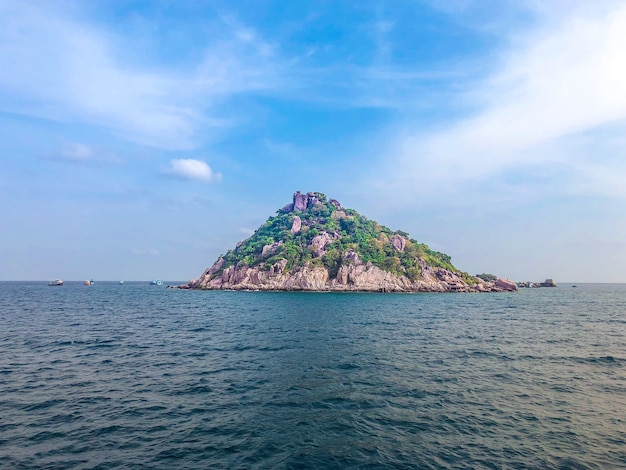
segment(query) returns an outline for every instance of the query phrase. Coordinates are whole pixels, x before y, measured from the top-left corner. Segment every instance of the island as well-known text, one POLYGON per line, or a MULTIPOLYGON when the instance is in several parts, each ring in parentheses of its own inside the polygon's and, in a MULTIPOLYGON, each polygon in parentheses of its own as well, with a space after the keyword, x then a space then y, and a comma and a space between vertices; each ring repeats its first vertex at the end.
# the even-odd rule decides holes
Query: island
POLYGON ((303 193, 296 191, 291 203, 280 209, 247 239, 238 243, 236 247, 218 258, 201 276, 180 287, 190 289, 292 291, 430 292, 500 292, 518 290, 515 282, 500 278, 485 280, 462 271, 453 266, 450 256, 430 249, 426 244, 420 243, 401 230, 394 231, 359 214, 356 210, 345 208, 337 201, 319 192, 303 193))

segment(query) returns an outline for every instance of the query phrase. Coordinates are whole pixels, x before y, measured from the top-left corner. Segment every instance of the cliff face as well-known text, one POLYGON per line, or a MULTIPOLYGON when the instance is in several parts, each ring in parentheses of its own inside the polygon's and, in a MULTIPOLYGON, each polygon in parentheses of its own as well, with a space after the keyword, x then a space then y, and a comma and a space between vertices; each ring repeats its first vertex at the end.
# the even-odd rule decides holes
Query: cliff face
POLYGON ((339 202, 320 193, 303 193, 295 192, 292 203, 279 210, 276 216, 272 217, 249 238, 220 258, 196 280, 190 281, 187 288, 212 289, 259 290, 410 292, 483 292, 517 290, 514 283, 502 279, 486 282, 458 270, 452 265, 448 256, 434 251, 410 238, 403 232, 394 232, 360 215, 355 211, 343 208, 339 202))
POLYGON ((216 276, 215 266, 221 264, 221 258, 213 267, 203 274, 201 278, 190 282, 189 288, 212 289, 299 291, 354 291, 377 292, 492 292, 516 290, 513 285, 499 284, 492 282, 480 282, 473 285, 468 284, 456 273, 440 268, 427 268, 422 280, 412 281, 404 276, 399 276, 381 269, 371 263, 358 262, 340 268, 335 278, 330 278, 328 270, 318 266, 308 266, 300 267, 284 273, 284 263, 277 263, 267 270, 262 267, 251 267, 244 264, 228 267, 216 276))

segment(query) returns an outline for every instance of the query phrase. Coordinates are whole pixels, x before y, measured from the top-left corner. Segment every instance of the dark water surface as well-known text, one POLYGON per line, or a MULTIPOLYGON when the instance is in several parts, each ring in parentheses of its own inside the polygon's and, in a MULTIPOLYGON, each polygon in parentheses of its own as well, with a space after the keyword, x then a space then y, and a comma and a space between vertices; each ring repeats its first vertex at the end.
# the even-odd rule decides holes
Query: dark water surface
POLYGON ((141 283, 49 286, 44 283, 0 283, 0 468, 8 468, 508 468, 626 468, 626 285, 578 285, 499 294, 349 294, 214 292, 172 290, 141 283))

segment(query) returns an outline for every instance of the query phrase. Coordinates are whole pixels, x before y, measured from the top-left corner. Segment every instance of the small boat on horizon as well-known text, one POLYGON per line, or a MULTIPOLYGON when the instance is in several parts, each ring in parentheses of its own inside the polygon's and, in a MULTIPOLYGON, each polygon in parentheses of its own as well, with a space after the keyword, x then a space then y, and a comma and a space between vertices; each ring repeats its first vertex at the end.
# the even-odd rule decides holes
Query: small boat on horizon
POLYGON ((150 285, 154 285, 161 286, 163 285, 163 281, 159 279, 155 280, 150 281, 150 285))
POLYGON ((120 285, 123 285, 124 283, 123 279, 122 281, 121 279, 119 282, 120 285))
POLYGON ((56 279, 48 282, 48 286, 63 286, 64 282, 64 281, 60 279, 56 279))

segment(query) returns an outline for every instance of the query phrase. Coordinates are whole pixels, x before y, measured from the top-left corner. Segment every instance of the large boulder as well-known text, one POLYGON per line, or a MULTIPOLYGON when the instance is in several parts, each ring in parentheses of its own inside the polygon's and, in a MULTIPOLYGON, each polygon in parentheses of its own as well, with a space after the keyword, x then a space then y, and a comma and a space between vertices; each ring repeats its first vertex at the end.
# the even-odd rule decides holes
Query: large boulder
POLYGON ((279 247, 283 245, 282 239, 281 241, 270 244, 263 246, 261 257, 264 257, 275 254, 279 247))
POLYGON ((403 252, 404 249, 406 244, 406 239, 403 237, 399 235, 393 235, 390 239, 391 242, 395 249, 400 252, 403 252))
POLYGON ((339 211, 340 209, 341 211, 342 207, 340 203, 340 202, 335 199, 331 199, 330 198, 329 203, 334 205, 339 211))
POLYGON ((300 231, 302 223, 301 224, 301 220, 299 216, 295 216, 293 220, 292 226, 291 229, 291 233, 295 235, 296 234, 300 231))
POLYGON ((322 232, 321 234, 314 236, 309 245, 309 249, 313 250, 313 256, 317 258, 323 256, 326 252, 324 248, 336 238, 327 232, 322 232))
POLYGON ((495 286, 500 289, 506 291, 517 291, 518 289, 517 284, 514 282, 507 279, 502 278, 498 278, 495 282, 495 286))
POLYGON ((307 195, 303 195, 300 191, 296 191, 298 192, 294 193, 293 200, 293 209, 297 211, 305 211, 307 207, 307 195))

